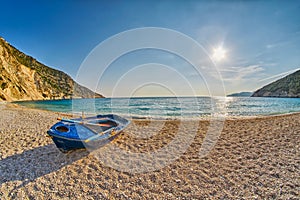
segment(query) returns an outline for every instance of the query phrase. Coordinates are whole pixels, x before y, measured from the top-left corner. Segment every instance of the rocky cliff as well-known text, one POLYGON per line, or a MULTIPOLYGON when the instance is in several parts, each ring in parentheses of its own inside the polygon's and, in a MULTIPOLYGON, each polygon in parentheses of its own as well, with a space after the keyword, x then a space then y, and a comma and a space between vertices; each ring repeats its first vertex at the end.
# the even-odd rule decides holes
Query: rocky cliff
POLYGON ((249 97, 254 93, 252 92, 238 92, 240 93, 235 93, 227 95, 229 97, 249 97))
POLYGON ((290 97, 299 98, 300 96, 300 70, 297 71, 285 77, 267 85, 253 93, 252 97, 290 97))
POLYGON ((8 43, 2 38, 0 36, 0 100, 8 101, 27 100, 61 99, 74 97, 79 98, 100 98, 104 96, 93 92, 87 88, 78 84, 68 75, 61 71, 53 69, 44 65, 33 58, 21 52, 8 43))

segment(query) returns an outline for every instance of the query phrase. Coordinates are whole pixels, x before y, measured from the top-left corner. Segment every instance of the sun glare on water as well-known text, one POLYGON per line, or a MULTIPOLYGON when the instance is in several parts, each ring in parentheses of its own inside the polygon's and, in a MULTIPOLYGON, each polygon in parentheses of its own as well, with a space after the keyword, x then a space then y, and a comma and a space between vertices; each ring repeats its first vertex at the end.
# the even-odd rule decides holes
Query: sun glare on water
POLYGON ((213 52, 212 59, 217 62, 218 62, 225 59, 226 57, 226 51, 222 46, 218 46, 220 47, 214 49, 213 52))

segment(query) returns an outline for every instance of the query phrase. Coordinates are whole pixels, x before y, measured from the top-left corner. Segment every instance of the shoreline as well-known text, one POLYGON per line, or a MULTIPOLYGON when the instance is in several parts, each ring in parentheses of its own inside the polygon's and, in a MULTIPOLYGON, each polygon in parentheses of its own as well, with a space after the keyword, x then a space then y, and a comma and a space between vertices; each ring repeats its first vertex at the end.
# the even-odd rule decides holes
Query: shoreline
MULTIPOLYGON (((270 199, 297 199, 300 194, 299 187, 300 125, 300 113, 276 116, 247 119, 226 119, 220 135, 214 146, 207 156, 203 157, 199 154, 201 148, 209 127, 209 121, 143 120, 134 120, 111 144, 133 155, 154 153, 164 148, 171 148, 168 154, 162 156, 156 156, 154 161, 149 157, 145 156, 134 165, 134 156, 129 161, 127 156, 118 153, 106 155, 103 160, 86 150, 78 150, 65 154, 61 153, 47 135, 46 131, 56 122, 61 113, 28 108, 8 103, 1 108, 0 133, 0 196, 4 199, 60 199, 65 198, 102 199, 139 199, 143 198, 154 199, 166 198, 170 199, 183 198, 191 199, 200 198, 232 199, 241 198, 251 199, 255 198, 270 199), (165 159, 169 157, 179 149, 184 149, 186 136, 177 141, 177 136, 194 134, 187 148, 178 157, 167 164, 163 164, 165 159), (140 171, 140 173, 133 173, 127 172, 128 168, 140 171), (156 166, 156 170, 142 171, 156 166), (115 164, 116 168, 108 164, 115 164)), ((109 146, 99 149, 104 152, 109 146)))
MULTIPOLYGON (((137 116, 131 116, 131 117, 123 115, 122 116, 126 118, 129 118, 135 121, 143 120, 150 121, 148 120, 155 121, 172 121, 176 120, 185 121, 205 121, 216 120, 221 119, 221 121, 230 120, 244 120, 260 118, 280 117, 283 116, 297 115, 300 114, 300 110, 296 112, 292 112, 275 114, 264 115, 248 116, 229 116, 215 117, 217 118, 211 117, 207 117, 179 118, 175 118, 177 117, 171 118, 161 118, 137 116)), ((80 113, 76 114, 75 113, 61 112, 43 109, 35 108, 31 108, 12 102, 0 102, 0 104, 7 105, 12 105, 24 108, 25 109, 39 110, 41 111, 50 112, 64 116, 73 117, 80 117, 81 115, 80 113)), ((85 113, 86 116, 93 116, 93 114, 85 113)), ((114 113, 117 114, 118 116, 118 113, 114 113)))

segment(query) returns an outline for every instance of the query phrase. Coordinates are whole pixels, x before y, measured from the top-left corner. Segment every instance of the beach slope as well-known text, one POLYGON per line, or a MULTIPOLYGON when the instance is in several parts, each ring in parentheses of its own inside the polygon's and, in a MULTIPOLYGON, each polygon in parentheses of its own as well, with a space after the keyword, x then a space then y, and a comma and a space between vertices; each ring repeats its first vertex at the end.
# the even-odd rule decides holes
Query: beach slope
MULTIPOLYGON (((1 104, 0 127, 0 193, 1 199, 117 199, 173 199, 177 198, 196 199, 202 198, 215 199, 243 198, 248 199, 297 199, 300 195, 300 168, 300 137, 300 114, 295 114, 244 119, 226 120, 221 134, 213 150, 204 158, 199 157, 199 151, 209 123, 208 121, 200 121, 196 136, 187 150, 180 158, 168 165, 154 171, 146 173, 132 173, 118 171, 105 165, 87 151, 79 150, 66 154, 61 153, 47 136, 46 132, 61 114, 19 107, 12 104, 1 104)), ((141 152, 154 151, 169 143, 175 137, 180 121, 164 121, 161 131, 153 133, 147 132, 152 136, 148 138, 134 138, 136 127, 149 126, 149 121, 139 120, 133 122, 113 143, 123 149, 132 152, 141 152)))

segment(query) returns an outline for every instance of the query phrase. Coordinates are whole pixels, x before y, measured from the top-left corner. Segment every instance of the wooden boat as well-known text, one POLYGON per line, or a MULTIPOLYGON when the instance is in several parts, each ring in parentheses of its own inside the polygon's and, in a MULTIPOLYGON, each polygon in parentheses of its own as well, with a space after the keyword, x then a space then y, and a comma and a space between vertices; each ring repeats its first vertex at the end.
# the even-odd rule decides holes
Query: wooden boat
POLYGON ((92 117, 73 119, 59 119, 60 121, 52 126, 47 132, 54 142, 59 150, 65 153, 71 150, 80 148, 95 149, 100 147, 107 143, 117 136, 130 122, 124 118, 117 115, 110 114, 108 115, 99 115, 92 117))

